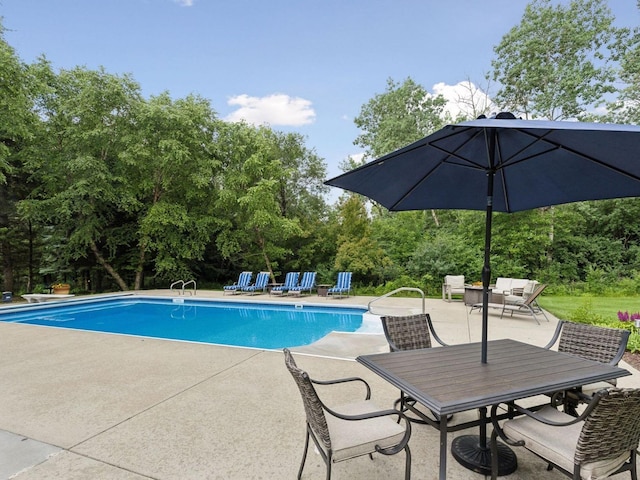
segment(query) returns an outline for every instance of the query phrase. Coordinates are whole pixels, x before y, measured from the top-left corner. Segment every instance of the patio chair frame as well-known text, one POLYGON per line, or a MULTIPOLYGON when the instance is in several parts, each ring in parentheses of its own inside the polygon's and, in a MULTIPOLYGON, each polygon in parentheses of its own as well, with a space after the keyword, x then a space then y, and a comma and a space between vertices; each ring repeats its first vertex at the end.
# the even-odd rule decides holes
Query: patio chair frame
MULTIPOLYGON (((297 478, 300 480, 305 465, 309 444, 309 437, 313 440, 326 466, 326 480, 331 480, 332 463, 336 462, 333 456, 332 442, 325 414, 347 421, 358 421, 383 417, 397 417, 397 423, 404 422, 405 426, 405 433, 399 442, 391 446, 383 448, 376 444, 371 452, 358 453, 357 456, 368 455, 373 460, 372 453, 377 452, 386 455, 394 455, 404 450, 406 455, 405 468, 405 480, 409 480, 411 471, 411 455, 408 443, 411 435, 411 424, 407 418, 402 412, 393 409, 383 410, 354 415, 346 415, 333 410, 323 403, 315 390, 314 385, 337 385, 352 382, 359 382, 364 385, 366 392, 365 401, 371 400, 371 389, 369 385, 364 379, 357 377, 351 377, 333 380, 323 381, 311 379, 307 373, 298 367, 289 349, 283 349, 285 357, 285 364, 293 377, 301 393, 306 413, 306 434, 304 451, 297 478)), ((347 460, 354 457, 347 457, 337 461, 347 460)))

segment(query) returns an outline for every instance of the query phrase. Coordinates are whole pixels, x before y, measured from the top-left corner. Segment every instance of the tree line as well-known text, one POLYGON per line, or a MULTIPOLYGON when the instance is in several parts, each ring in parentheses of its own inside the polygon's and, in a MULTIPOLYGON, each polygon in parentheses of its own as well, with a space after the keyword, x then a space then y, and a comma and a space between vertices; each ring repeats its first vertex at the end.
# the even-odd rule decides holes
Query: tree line
MULTIPOLYGON (((326 202, 326 165, 302 135, 220 120, 208 100, 196 95, 175 99, 167 93, 145 98, 133 77, 80 67, 55 71, 44 55, 32 64, 23 63, 2 36, 0 40, 0 247, 3 290, 31 292, 56 281, 71 283, 76 291, 102 291, 165 287, 174 279, 197 279, 199 287, 217 287, 236 278, 240 270, 267 271, 278 281, 289 271, 317 270, 320 283, 332 283, 338 271, 349 270, 360 287, 419 286, 434 294, 446 274, 463 274, 470 280, 480 280, 484 217, 479 212, 445 211, 391 213, 359 196, 344 193, 334 206, 326 202)), ((640 114, 637 100, 639 36, 636 30, 617 28, 604 0, 575 0, 566 5, 555 5, 549 0, 536 0, 527 5, 520 24, 512 28, 495 48, 486 88, 493 102, 477 103, 471 98, 466 113, 453 119, 445 113, 445 98, 434 96, 411 78, 400 81, 388 80, 386 90, 364 105, 355 121, 362 133, 353 142, 365 150, 365 160, 375 158, 431 133, 447 123, 472 118, 497 106, 527 118, 594 120, 637 124, 640 114), (605 106, 605 114, 595 115, 598 106, 605 106)), ((640 291, 638 247, 640 200, 623 199, 567 205, 508 215, 497 214, 494 221, 493 270, 496 276, 531 277, 555 285, 626 285, 631 292, 640 291)), ((345 159, 344 170, 358 165, 353 159, 345 159)))

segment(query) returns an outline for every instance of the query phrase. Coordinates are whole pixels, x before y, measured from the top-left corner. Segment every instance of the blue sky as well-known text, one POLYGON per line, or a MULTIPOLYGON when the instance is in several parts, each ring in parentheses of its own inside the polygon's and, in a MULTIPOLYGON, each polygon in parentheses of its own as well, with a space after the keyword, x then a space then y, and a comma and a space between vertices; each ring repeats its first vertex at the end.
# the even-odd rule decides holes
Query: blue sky
MULTIPOLYGON (((111 74, 131 74, 147 97, 167 90, 175 99, 194 93, 208 99, 220 118, 232 120, 242 118, 255 123, 267 122, 276 130, 298 132, 307 138, 306 144, 327 161, 329 177, 339 174, 338 162, 362 150, 352 144, 359 133, 353 122, 364 103, 385 90, 388 77, 400 82, 409 76, 432 93, 467 80, 483 85, 484 72, 490 71, 493 49, 508 30, 519 23, 527 2, 516 0, 69 0, 0 0, 6 40, 24 62, 30 63, 44 53, 56 69, 82 65, 94 70, 102 66, 111 74)), ((640 18, 635 0, 612 0, 609 5, 620 24, 635 25, 640 18)))

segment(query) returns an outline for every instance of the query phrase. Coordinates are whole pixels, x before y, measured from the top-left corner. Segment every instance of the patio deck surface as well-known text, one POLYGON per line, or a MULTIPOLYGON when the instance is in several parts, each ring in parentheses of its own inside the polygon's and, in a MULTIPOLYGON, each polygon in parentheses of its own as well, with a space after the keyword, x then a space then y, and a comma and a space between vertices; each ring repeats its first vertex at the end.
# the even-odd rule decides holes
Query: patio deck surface
MULTIPOLYGON (((304 410, 296 387, 284 365, 281 352, 172 341, 14 324, 0 323, 0 479, 37 480, 54 478, 124 480, 165 479, 295 479, 304 443, 304 410)), ((318 380, 358 375, 371 383, 374 400, 382 407, 389 407, 399 394, 396 389, 352 359, 361 354, 388 351, 382 333, 352 334, 333 333, 313 345, 293 349, 298 364, 318 380)), ((427 299, 427 308, 440 335, 447 343, 463 343, 480 340, 480 312, 469 314, 462 302, 427 299)), ((555 329, 556 319, 537 325, 531 317, 517 315, 500 319, 498 310, 489 313, 489 339, 511 338, 538 345, 546 344, 555 329)), ((374 456, 374 462, 365 457, 334 465, 333 479, 402 479, 404 457, 402 453, 392 457, 374 456)), ((412 452, 412 478, 430 480, 438 477, 438 432, 431 427, 415 425, 410 444, 412 452)), ((520 468, 506 480, 566 478, 556 472, 546 472, 544 463, 522 449, 516 449, 520 468)), ((389 298, 376 306, 385 313, 404 314, 421 310, 420 299, 389 298)), ((368 305, 370 297, 322 298, 313 295, 293 299, 297 303, 368 305)), ((324 479, 324 465, 319 455, 311 450, 302 479, 324 479)), ((447 471, 449 479, 462 480, 486 478, 462 467, 449 454, 447 471)), ((334 387, 322 397, 329 403, 343 401, 352 391, 334 387)), ((227 300, 292 302, 291 298, 260 296, 223 297, 227 300)), ((633 375, 620 379, 619 386, 640 386, 640 373, 621 362, 633 375)), ((197 298, 222 297, 222 293, 198 291, 197 298)), ((477 413, 466 412, 457 415, 459 421, 477 413)), ((140 294, 171 294, 160 290, 140 294)), ((449 435, 449 440, 458 435, 474 431, 470 430, 449 435)))

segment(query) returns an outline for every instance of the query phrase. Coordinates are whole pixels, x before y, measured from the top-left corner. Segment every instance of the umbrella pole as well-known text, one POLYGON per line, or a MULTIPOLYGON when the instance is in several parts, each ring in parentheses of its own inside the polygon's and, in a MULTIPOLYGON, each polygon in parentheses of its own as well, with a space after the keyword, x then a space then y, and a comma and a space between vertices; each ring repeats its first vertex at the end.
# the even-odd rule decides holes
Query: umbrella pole
POLYGON ((481 353, 481 363, 487 364, 488 321, 489 287, 491 279, 491 267, 490 262, 491 240, 492 217, 493 199, 493 185, 495 172, 492 170, 487 173, 488 179, 487 205, 486 208, 485 234, 484 263, 482 272, 483 292, 482 324, 481 353))
MULTIPOLYGON (((493 195, 493 191, 495 171, 494 167, 495 163, 494 158, 496 149, 495 130, 491 129, 489 133, 488 144, 488 160, 490 168, 487 172, 487 198, 485 232, 484 264, 482 272, 483 291, 481 364, 487 364, 488 320, 489 287, 491 278, 491 268, 490 263, 493 195)), ((491 450, 487 443, 487 407, 480 407, 479 412, 479 435, 465 435, 457 437, 453 440, 451 448, 453 457, 462 465, 476 472, 486 475, 491 475, 491 450)), ((514 452, 505 444, 497 443, 498 476, 508 475, 517 469, 517 458, 514 452)))

